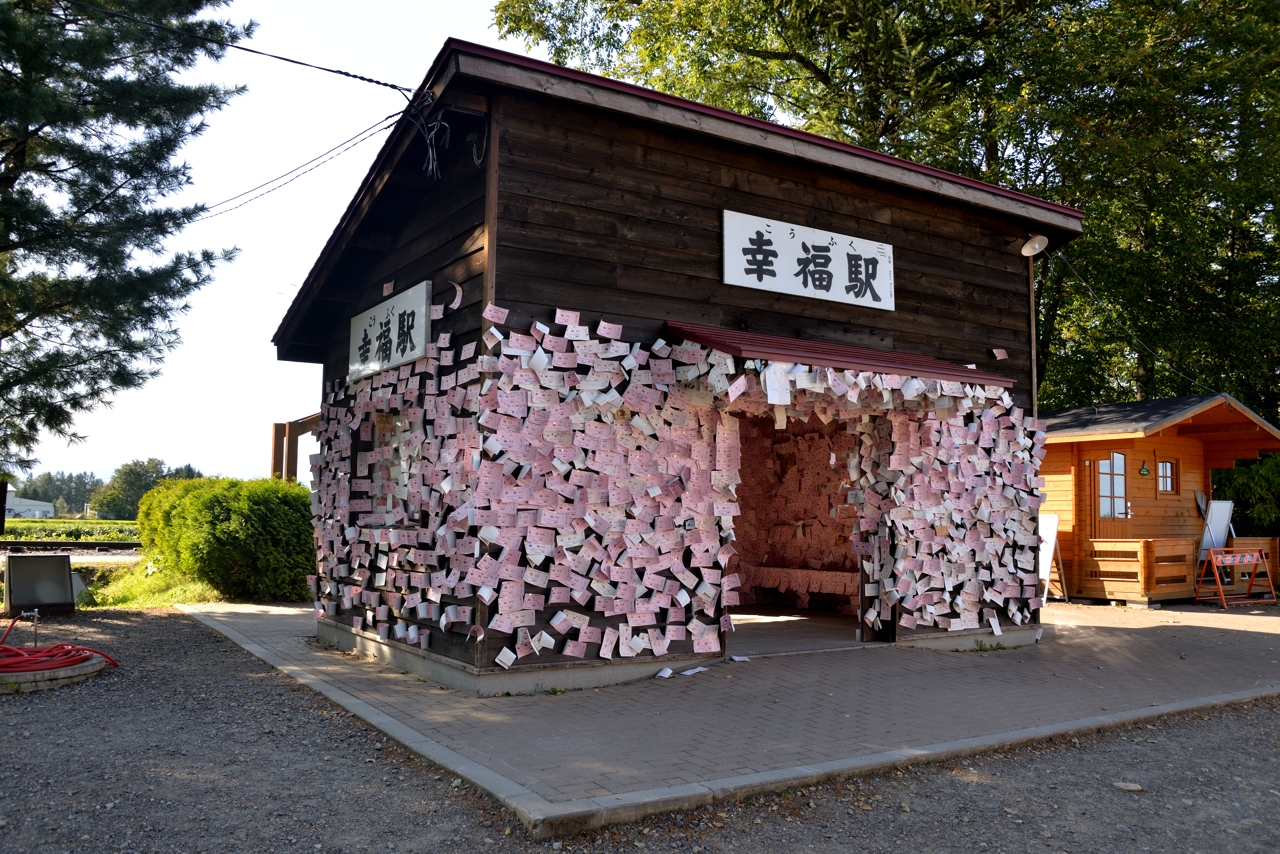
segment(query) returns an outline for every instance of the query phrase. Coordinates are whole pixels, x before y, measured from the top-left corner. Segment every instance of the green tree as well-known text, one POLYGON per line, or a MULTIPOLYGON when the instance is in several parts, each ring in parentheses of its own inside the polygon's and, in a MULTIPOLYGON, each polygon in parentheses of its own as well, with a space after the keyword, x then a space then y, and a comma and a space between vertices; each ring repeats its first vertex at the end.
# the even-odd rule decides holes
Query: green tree
POLYGON ((1170 3, 1153 0, 934 0, 499 0, 494 12, 500 33, 547 47, 553 59, 1014 188, 1086 210, 1085 234, 1063 252, 1087 285, 1062 260, 1043 265, 1037 288, 1041 400, 1048 407, 1223 390, 1276 419, 1280 405, 1280 254, 1275 207, 1280 180, 1280 5, 1272 0, 1202 0, 1170 3))
POLYGON ((137 517, 139 502, 143 496, 163 480, 181 480, 199 478, 203 475, 189 464, 172 470, 166 470, 163 460, 152 458, 145 461, 136 460, 125 464, 116 469, 111 480, 95 493, 90 503, 99 518, 112 519, 133 519, 137 517))
POLYGON ((812 132, 903 155, 912 150, 936 114, 955 97, 990 78, 1002 62, 1000 46, 1017 37, 1051 5, 1039 0, 636 0, 499 0, 494 10, 499 33, 546 46, 553 61, 619 77, 677 95, 767 119, 797 124, 812 132))
POLYGON ((1236 468, 1213 471, 1213 498, 1221 500, 1230 500, 1234 502, 1232 525, 1240 537, 1259 536, 1275 537, 1280 534, 1280 454, 1267 454, 1256 460, 1237 464, 1236 468))
POLYGON ((104 482, 91 472, 71 473, 58 471, 54 473, 44 472, 26 479, 18 488, 16 494, 20 497, 55 503, 60 499, 64 501, 72 513, 81 513, 94 492, 104 486, 104 482))
MULTIPOLYGON (((175 76, 204 57, 221 58, 225 48, 209 42, 110 15, 68 0, 8 0, 0 3, 0 313, 0 471, 29 470, 41 430, 74 440, 74 417, 106 401, 115 390, 141 386, 180 339, 173 319, 186 309, 187 296, 210 280, 213 265, 233 253, 206 251, 165 255, 165 241, 201 215, 203 206, 171 207, 164 200, 190 183, 189 166, 175 159, 182 146, 205 129, 205 117, 243 89, 177 82, 175 76)), ((230 43, 249 37, 253 28, 197 15, 225 4, 226 0, 97 0, 99 6, 230 43)))
POLYGON ((1280 261, 1275 204, 1280 182, 1280 5, 1263 2, 1150 3, 1113 1, 1102 7, 1082 6, 1056 18, 1036 49, 1039 124, 1056 134, 1052 151, 1053 179, 1042 192, 1086 211, 1085 233, 1065 254, 1092 287, 1085 288, 1066 265, 1057 261, 1039 287, 1043 404, 1064 406, 1200 393, 1211 389, 1230 392, 1274 421, 1280 408, 1280 261))

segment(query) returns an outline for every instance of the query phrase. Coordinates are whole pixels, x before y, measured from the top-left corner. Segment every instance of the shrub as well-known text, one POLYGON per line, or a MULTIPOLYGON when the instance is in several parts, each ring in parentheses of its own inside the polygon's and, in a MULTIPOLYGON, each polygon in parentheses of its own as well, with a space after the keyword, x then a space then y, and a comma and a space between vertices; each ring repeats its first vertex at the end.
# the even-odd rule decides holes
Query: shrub
POLYGON ((137 522, 139 539, 144 551, 177 556, 177 547, 172 521, 173 510, 188 494, 218 480, 214 477, 184 480, 164 480, 144 494, 138 503, 137 522))
POLYGON ((204 478, 196 480, 163 483, 147 494, 139 504, 139 529, 144 546, 162 567, 203 580, 224 597, 264 601, 301 601, 308 598, 305 577, 314 568, 314 552, 308 489, 300 485, 272 479, 243 481, 230 479, 204 478))

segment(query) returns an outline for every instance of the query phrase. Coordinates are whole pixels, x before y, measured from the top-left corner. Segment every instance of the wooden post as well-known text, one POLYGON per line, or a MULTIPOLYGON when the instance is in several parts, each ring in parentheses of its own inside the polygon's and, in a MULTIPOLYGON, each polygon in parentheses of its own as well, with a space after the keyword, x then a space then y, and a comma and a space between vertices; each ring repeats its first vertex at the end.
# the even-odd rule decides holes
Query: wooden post
POLYGON ((1151 539, 1140 540, 1140 582, 1144 599, 1149 599, 1150 594, 1154 592, 1155 584, 1155 541, 1151 539))
POLYGON ((272 430, 271 471, 269 475, 273 478, 282 478, 284 470, 284 454, 286 427, 285 423, 273 423, 272 430))
MULTIPOLYGON (((494 93, 489 102, 488 135, 485 168, 485 243, 481 303, 482 307, 497 301, 496 291, 498 199, 498 170, 500 135, 498 114, 502 96, 494 93)), ((489 320, 482 318, 480 333, 482 338, 493 325, 489 320)), ((477 666, 482 666, 479 657, 481 653, 480 644, 476 644, 477 666)), ((481 352, 487 352, 488 348, 481 344, 481 352)))
POLYGON ((1084 522, 1088 518, 1080 513, 1081 494, 1083 490, 1082 485, 1080 457, 1080 443, 1076 442, 1071 444, 1073 457, 1071 478, 1073 499, 1072 504, 1073 518, 1072 523, 1071 570, 1069 574, 1072 583, 1077 581, 1080 568, 1080 539, 1084 534, 1084 522))
POLYGON ((1037 308, 1035 294, 1035 259, 1032 255, 1028 260, 1030 307, 1030 353, 1032 418, 1038 418, 1038 391, 1037 368, 1037 308))
POLYGON ((7 480, 0 478, 0 535, 3 535, 5 531, 7 507, 7 500, 9 484, 7 480))
POLYGON ((322 416, 318 413, 307 417, 283 424, 284 452, 284 462, 283 479, 290 481, 297 481, 298 459, 298 446, 299 438, 319 425, 322 416))
POLYGON ((297 481, 297 469, 298 445, 297 422, 289 422, 284 425, 285 429, 285 451, 283 479, 292 482, 297 481))

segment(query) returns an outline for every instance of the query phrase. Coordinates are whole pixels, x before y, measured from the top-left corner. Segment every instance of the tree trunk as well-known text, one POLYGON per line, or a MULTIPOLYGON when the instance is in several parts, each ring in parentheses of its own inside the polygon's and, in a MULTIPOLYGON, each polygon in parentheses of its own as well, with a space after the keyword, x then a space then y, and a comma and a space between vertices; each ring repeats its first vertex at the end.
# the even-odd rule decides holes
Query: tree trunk
POLYGON ((1151 399, 1151 393, 1154 382, 1154 371, 1151 356, 1147 351, 1140 349, 1136 352, 1135 367, 1135 377, 1136 399, 1142 401, 1151 399))
POLYGON ((1041 273, 1036 279, 1035 292, 1037 320, 1036 333, 1036 398, 1046 377, 1050 351, 1057 334, 1057 322, 1062 306, 1064 291, 1059 282, 1053 281, 1050 276, 1051 265, 1047 256, 1041 267, 1041 273))

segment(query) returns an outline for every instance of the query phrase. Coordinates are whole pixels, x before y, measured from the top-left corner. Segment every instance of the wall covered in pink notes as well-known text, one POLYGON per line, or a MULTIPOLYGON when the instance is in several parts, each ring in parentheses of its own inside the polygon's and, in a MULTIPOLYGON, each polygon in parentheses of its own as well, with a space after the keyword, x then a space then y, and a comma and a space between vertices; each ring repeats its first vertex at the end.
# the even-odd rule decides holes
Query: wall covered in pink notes
POLYGON ((483 315, 491 324, 482 341, 457 347, 442 333, 419 361, 358 380, 328 382, 312 465, 317 571, 311 578, 318 618, 341 622, 386 643, 413 645, 484 667, 510 668, 576 660, 720 654, 736 606, 771 591, 839 597, 871 628, 953 629, 1029 621, 1035 609, 1035 522, 1045 427, 1017 408, 1004 388, 734 357, 690 341, 627 342, 620 325, 583 326, 576 312, 556 311, 555 324, 512 329, 503 308, 489 304, 483 315))

